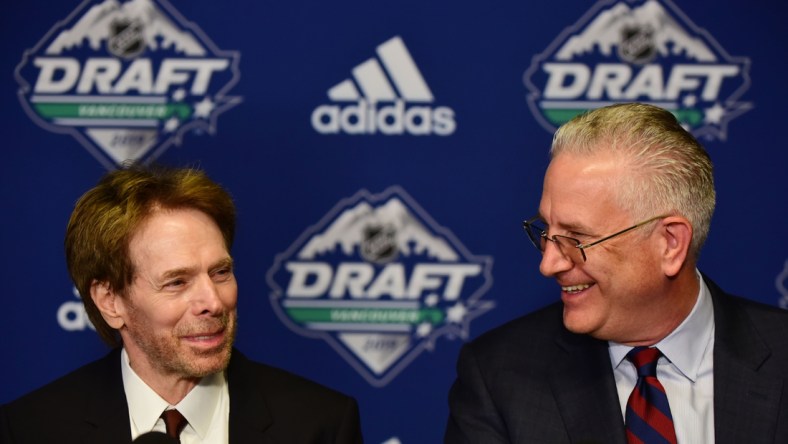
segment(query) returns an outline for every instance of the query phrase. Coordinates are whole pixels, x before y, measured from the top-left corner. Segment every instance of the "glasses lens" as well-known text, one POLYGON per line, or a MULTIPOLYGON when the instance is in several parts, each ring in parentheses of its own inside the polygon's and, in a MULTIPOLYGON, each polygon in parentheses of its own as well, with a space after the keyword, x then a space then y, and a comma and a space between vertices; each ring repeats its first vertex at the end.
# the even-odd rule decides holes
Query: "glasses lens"
POLYGON ((545 231, 545 227, 544 223, 538 220, 532 220, 525 223, 524 226, 526 233, 534 246, 540 251, 544 251, 545 244, 546 240, 544 239, 543 234, 545 231))
POLYGON ((562 254, 576 264, 584 262, 583 252, 580 248, 576 248, 580 241, 572 238, 559 235, 555 235, 554 238, 562 254))

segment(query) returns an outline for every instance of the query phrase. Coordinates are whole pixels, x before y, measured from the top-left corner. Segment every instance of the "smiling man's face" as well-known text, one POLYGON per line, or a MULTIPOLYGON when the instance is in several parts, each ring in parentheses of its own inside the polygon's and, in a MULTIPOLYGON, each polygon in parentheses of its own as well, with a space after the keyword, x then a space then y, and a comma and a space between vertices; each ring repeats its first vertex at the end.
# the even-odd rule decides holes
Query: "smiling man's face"
MULTIPOLYGON (((561 287, 561 298, 564 304, 564 325, 572 332, 591 335, 599 339, 627 342, 637 339, 640 332, 649 331, 651 319, 650 314, 659 309, 661 289, 664 277, 661 273, 658 236, 654 235, 656 222, 585 250, 587 261, 577 263, 562 254, 553 242, 547 242, 540 266, 541 274, 555 279, 561 287)), ((620 178, 629 173, 625 163, 609 154, 597 154, 586 156, 561 154, 552 160, 546 173, 539 213, 547 225, 548 235, 563 235, 577 239, 585 245, 639 222, 621 208, 615 198, 620 178)))
POLYGON ((115 298, 125 325, 119 330, 132 367, 138 374, 185 379, 196 379, 225 369, 229 361, 236 330, 237 285, 233 272, 232 261, 218 226, 204 213, 191 209, 156 209, 134 234, 129 245, 129 252, 134 268, 134 277, 125 297, 115 298))

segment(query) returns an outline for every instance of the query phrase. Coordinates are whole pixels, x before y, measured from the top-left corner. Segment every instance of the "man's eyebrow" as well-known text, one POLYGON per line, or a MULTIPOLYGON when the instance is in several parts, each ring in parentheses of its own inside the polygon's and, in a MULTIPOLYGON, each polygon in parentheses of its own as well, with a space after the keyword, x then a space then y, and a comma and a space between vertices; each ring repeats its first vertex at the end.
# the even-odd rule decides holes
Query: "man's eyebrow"
POLYGON ((212 270, 228 267, 232 269, 234 265, 234 261, 231 257, 227 257, 220 260, 215 263, 208 269, 212 270))
POLYGON ((162 280, 166 280, 187 275, 193 274, 196 268, 193 267, 184 267, 180 268, 169 270, 161 274, 160 279, 162 280))
POLYGON ((548 223, 541 213, 536 216, 549 227, 553 227, 567 232, 580 232, 592 235, 589 231, 588 227, 578 222, 562 222, 551 224, 548 223))
MULTIPOLYGON (((168 270, 161 274, 160 277, 161 280, 166 280, 178 277, 186 276, 191 275, 196 273, 196 267, 182 267, 177 269, 168 270)), ((231 257, 220 259, 220 260, 210 266, 208 269, 212 271, 221 268, 227 267, 232 268, 234 263, 231 257)))
POLYGON ((575 231, 577 230, 582 231, 586 231, 587 227, 579 223, 575 222, 563 222, 556 225, 563 229, 569 231, 575 231))

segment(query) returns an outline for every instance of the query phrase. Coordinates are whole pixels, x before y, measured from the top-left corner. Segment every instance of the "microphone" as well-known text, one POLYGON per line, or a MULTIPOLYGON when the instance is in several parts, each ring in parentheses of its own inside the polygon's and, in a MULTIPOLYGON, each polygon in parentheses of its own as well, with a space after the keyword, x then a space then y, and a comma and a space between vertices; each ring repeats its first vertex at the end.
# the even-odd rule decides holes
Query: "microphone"
POLYGON ((135 439, 133 440, 133 444, 178 444, 177 440, 161 432, 152 431, 140 435, 135 439))

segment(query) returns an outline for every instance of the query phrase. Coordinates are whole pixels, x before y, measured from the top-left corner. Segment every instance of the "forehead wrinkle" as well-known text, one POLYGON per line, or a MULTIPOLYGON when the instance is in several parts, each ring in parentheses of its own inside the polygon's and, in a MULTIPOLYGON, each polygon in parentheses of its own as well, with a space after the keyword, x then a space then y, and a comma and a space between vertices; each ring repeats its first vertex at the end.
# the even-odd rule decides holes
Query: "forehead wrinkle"
MULTIPOLYGON (((544 222, 547 228, 552 227, 558 228, 565 231, 571 231, 576 230, 585 231, 589 231, 590 229, 587 225, 582 222, 573 220, 566 221, 562 221, 548 222, 548 220, 542 212, 543 211, 539 211, 537 215, 539 219, 544 222)), ((574 215, 570 217, 578 217, 574 215)))
POLYGON ((599 231, 607 228, 613 214, 607 214, 607 210, 616 211, 623 210, 617 202, 616 193, 622 176, 633 173, 627 168, 627 160, 605 151, 591 155, 561 154, 552 160, 545 177, 543 190, 542 209, 554 219, 551 224, 560 230, 575 231, 591 236, 601 235, 599 231), (605 211, 600 210, 607 207, 605 211))

